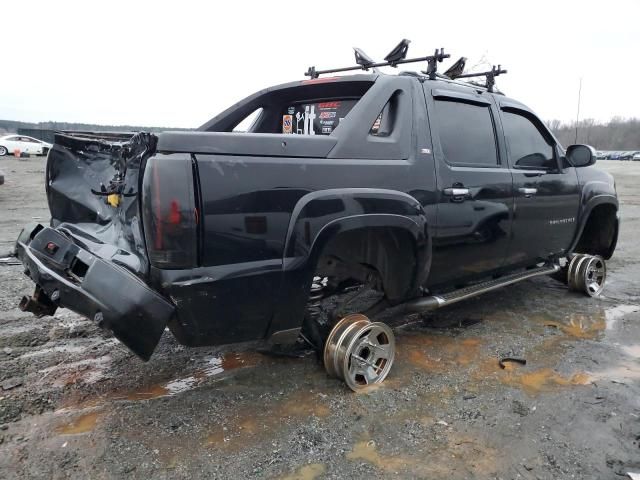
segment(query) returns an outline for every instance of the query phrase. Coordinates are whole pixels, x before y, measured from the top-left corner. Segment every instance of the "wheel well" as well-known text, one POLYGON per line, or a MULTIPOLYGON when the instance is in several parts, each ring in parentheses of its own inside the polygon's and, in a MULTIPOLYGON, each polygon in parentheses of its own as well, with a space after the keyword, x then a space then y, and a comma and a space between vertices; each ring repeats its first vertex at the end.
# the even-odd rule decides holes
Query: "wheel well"
POLYGON ((339 233, 328 242, 323 249, 316 268, 316 275, 331 277, 341 282, 353 280, 363 283, 374 280, 376 289, 384 292, 388 300, 393 303, 403 299, 412 291, 416 269, 416 246, 413 236, 407 231, 401 228, 387 227, 366 227, 339 233))
POLYGON ((579 240, 574 250, 578 253, 586 253, 594 255, 600 255, 606 259, 610 258, 615 248, 615 244, 617 237, 617 218, 616 214, 617 210, 613 204, 602 204, 593 208, 588 218, 579 240))

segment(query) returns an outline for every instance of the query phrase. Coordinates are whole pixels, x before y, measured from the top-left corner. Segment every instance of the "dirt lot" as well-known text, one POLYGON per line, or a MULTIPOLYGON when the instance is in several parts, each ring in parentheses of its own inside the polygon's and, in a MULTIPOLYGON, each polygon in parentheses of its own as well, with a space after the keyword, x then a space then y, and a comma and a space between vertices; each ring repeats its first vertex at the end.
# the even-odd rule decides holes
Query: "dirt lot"
MULTIPOLYGON (((461 478, 586 479, 620 478, 627 471, 640 471, 640 321, 640 162, 599 162, 599 166, 616 175, 623 224, 618 249, 609 264, 609 279, 603 298, 588 299, 547 278, 531 280, 421 318, 390 317, 396 328, 399 357, 385 385, 363 394, 354 394, 338 381, 327 376, 315 357, 280 359, 260 355, 247 347, 185 349, 167 332, 150 362, 144 364, 91 322, 63 309, 54 316, 38 319, 15 308, 21 295, 32 293, 32 285, 18 265, 0 265, 0 477, 7 478, 366 478, 461 478), (499 369, 497 358, 504 355, 526 358, 528 364, 499 369)), ((6 173, 6 184, 0 188, 0 253, 9 251, 24 222, 48 221, 43 182, 44 158, 21 160, 1 158, 0 167, 6 173)))

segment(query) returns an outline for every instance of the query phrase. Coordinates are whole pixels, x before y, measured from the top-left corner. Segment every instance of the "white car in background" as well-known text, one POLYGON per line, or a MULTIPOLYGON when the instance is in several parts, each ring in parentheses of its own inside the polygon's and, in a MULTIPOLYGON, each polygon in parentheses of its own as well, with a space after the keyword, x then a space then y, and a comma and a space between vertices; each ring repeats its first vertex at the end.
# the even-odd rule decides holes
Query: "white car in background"
POLYGON ((26 153, 32 155, 45 155, 52 148, 52 144, 39 140, 35 138, 23 135, 18 135, 17 134, 0 137, 0 157, 8 154, 12 155, 16 149, 19 149, 21 153, 26 153))

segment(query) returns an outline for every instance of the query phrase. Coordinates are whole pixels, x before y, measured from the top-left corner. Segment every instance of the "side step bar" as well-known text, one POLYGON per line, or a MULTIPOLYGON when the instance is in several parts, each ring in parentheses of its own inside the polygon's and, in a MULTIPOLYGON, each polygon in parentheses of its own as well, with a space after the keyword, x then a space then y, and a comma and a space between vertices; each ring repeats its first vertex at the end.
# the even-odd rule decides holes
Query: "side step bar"
POLYGON ((558 264, 547 265, 522 272, 503 276, 494 280, 484 282, 440 295, 434 295, 422 297, 408 302, 404 305, 407 311, 417 313, 436 309, 444 306, 453 304, 466 299, 477 296, 490 291, 541 275, 549 275, 558 272, 561 268, 558 264))

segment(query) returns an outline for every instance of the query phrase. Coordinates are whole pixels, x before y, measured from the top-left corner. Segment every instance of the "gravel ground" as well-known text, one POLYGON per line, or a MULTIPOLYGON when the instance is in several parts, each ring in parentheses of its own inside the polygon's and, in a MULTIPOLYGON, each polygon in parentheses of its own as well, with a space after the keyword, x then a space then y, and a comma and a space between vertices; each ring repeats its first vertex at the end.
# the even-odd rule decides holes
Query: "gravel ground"
MULTIPOLYGON (((593 300, 567 291, 565 287, 549 278, 533 279, 420 318, 389 314, 387 321, 396 326, 398 358, 386 383, 363 394, 354 394, 338 381, 327 376, 315 357, 284 359, 263 356, 245 345, 226 348, 183 348, 167 332, 149 363, 143 363, 91 322, 61 308, 55 316, 37 319, 16 309, 20 296, 32 293, 33 285, 16 265, 0 264, 0 476, 4 478, 366 478, 620 479, 627 471, 640 471, 640 242, 640 163, 606 161, 598 164, 615 175, 621 200, 622 229, 617 252, 609 263, 609 280, 603 296, 593 300), (510 364, 503 371, 496 363, 500 355, 526 358, 526 366, 510 364)), ((44 158, 23 160, 0 158, 7 183, 0 187, 0 253, 9 251, 23 224, 32 221, 49 221, 43 186, 44 158)))

